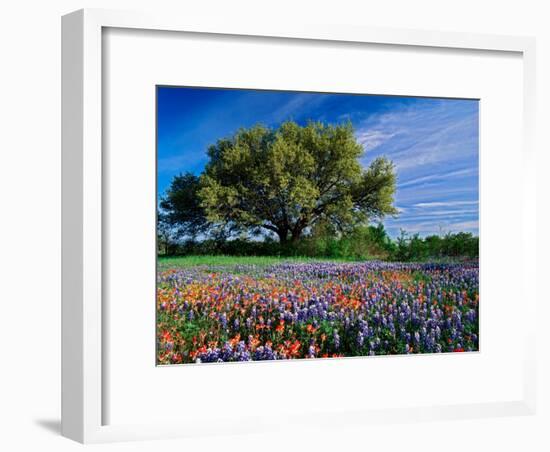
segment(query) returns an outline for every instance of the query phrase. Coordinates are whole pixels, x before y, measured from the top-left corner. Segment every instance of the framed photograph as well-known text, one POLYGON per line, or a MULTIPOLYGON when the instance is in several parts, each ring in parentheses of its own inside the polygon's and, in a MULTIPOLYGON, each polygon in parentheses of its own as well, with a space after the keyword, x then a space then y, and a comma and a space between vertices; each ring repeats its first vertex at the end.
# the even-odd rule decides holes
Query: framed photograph
POLYGON ((63 17, 63 308, 62 431, 66 437, 85 442, 260 432, 283 427, 306 429, 355 423, 525 415, 535 413, 534 338, 528 320, 535 310, 535 194, 532 139, 534 107, 534 39, 515 37, 310 25, 296 29, 255 24, 198 24, 173 18, 98 10, 81 10, 63 17))

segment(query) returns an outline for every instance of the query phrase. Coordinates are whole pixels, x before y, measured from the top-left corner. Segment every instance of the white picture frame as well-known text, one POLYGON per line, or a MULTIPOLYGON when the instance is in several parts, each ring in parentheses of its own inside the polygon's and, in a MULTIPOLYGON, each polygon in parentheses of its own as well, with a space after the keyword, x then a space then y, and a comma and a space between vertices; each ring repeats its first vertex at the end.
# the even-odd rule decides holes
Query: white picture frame
MULTIPOLYGON (((526 279, 535 276, 536 249, 534 229, 536 209, 533 135, 535 90, 535 42, 533 38, 391 29, 355 28, 309 24, 296 28, 282 24, 272 29, 252 23, 226 24, 200 23, 172 17, 106 10, 80 10, 63 17, 62 58, 62 282, 62 435, 82 443, 208 435, 210 428, 185 428, 177 423, 142 425, 125 424, 103 425, 104 402, 109 396, 104 389, 103 356, 108 353, 102 334, 105 320, 102 305, 103 288, 102 284, 104 243, 102 210, 104 202, 102 158, 102 106, 105 94, 102 89, 102 33, 105 28, 134 29, 276 38, 438 48, 442 50, 464 49, 519 53, 523 62, 523 126, 522 169, 524 173, 521 216, 524 227, 524 262, 531 262, 523 268, 526 279)), ((299 420, 302 424, 343 423, 396 422, 414 417, 419 420, 468 418, 509 415, 526 415, 535 413, 535 334, 527 328, 522 332, 525 340, 523 397, 514 401, 457 405, 441 407, 421 406, 406 408, 389 408, 385 410, 323 413, 299 420)), ((258 418, 257 422, 216 424, 217 434, 269 430, 270 426, 258 418)), ((525 292, 525 309, 534 313, 536 296, 525 292)))

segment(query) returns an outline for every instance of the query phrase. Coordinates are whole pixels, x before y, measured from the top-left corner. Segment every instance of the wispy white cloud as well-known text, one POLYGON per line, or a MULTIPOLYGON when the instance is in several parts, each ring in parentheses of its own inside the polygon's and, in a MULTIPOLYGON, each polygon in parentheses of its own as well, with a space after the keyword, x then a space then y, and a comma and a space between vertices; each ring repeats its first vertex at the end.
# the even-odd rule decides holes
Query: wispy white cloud
POLYGON ((392 133, 384 132, 380 130, 361 130, 356 133, 356 138, 360 144, 362 144, 365 151, 367 152, 374 149, 378 147, 382 144, 386 142, 396 135, 396 133, 392 133))
POLYGON ((397 221, 389 220, 390 226, 394 228, 398 226, 412 233, 431 234, 438 234, 448 232, 458 232, 463 225, 465 231, 470 232, 477 233, 477 222, 479 214, 478 205, 478 201, 460 200, 446 201, 423 202, 412 204, 401 211, 397 221))
POLYGON ((272 117, 274 121, 281 121, 293 116, 294 113, 302 109, 308 101, 309 97, 304 95, 298 95, 293 97, 287 102, 273 111, 272 117))
POLYGON ((397 189, 396 201, 403 206, 411 206, 418 203, 437 202, 452 202, 462 200, 471 200, 477 198, 478 190, 477 185, 465 184, 460 184, 450 187, 446 186, 435 188, 424 185, 417 187, 402 189, 397 189))
POLYGON ((425 183, 439 181, 444 181, 452 178, 465 176, 475 174, 478 172, 477 168, 465 168, 467 169, 457 170, 439 174, 435 174, 419 177, 401 182, 398 184, 399 188, 403 188, 425 183))
POLYGON ((274 110, 271 114, 271 120, 274 122, 279 122, 291 119, 295 119, 296 115, 303 115, 310 110, 319 107, 326 99, 326 97, 322 95, 313 96, 310 94, 297 94, 288 101, 274 110))
POLYGON ((477 158, 477 138, 478 118, 477 109, 465 104, 462 109, 443 101, 433 101, 422 105, 404 106, 389 113, 373 114, 357 127, 356 135, 360 142, 362 137, 371 138, 366 140, 366 159, 370 159, 369 152, 382 153, 393 160, 398 170, 406 172, 413 169, 453 161, 452 159, 477 158))
POLYGON ((479 210, 475 209, 455 209, 451 210, 439 210, 435 211, 429 210, 430 211, 421 210, 409 211, 408 218, 421 217, 426 217, 451 216, 477 214, 479 210))
POLYGON ((477 205, 479 201, 447 201, 445 202, 425 202, 417 203, 412 206, 417 207, 424 208, 439 207, 451 207, 458 206, 477 205))

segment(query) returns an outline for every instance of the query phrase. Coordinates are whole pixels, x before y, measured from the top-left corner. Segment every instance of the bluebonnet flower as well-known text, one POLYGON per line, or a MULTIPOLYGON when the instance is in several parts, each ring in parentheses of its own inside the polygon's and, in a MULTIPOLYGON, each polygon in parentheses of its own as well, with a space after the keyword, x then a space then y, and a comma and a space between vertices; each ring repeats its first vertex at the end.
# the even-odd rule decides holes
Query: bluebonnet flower
POLYGON ((334 346, 336 350, 338 350, 340 346, 340 338, 337 330, 334 330, 333 336, 334 346))
POLYGON ((364 344, 364 336, 362 332, 360 331, 359 330, 357 337, 357 344, 359 348, 362 348, 364 344))

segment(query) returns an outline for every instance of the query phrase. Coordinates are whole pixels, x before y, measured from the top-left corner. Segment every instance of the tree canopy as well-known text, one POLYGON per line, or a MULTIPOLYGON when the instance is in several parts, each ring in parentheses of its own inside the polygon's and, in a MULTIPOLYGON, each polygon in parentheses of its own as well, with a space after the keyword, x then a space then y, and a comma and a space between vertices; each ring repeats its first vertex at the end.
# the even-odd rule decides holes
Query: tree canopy
POLYGON ((359 160, 363 155, 363 146, 356 140, 351 123, 336 125, 311 122, 304 126, 288 120, 275 129, 259 125, 240 130, 231 137, 222 139, 208 149, 209 160, 201 177, 191 175, 177 176, 160 205, 174 224, 185 225, 182 230, 194 231, 208 225, 219 225, 236 230, 255 232, 263 230, 275 233, 281 242, 295 241, 319 222, 329 223, 338 231, 345 231, 357 225, 398 213, 393 205, 396 186, 396 176, 392 162, 384 158, 376 158, 364 169, 359 160))
POLYGON ((189 236, 194 237, 199 234, 206 232, 210 225, 207 219, 198 194, 200 188, 199 181, 199 177, 191 173, 186 173, 174 177, 169 188, 161 199, 160 204, 159 225, 167 225, 174 231, 176 236, 189 236))

